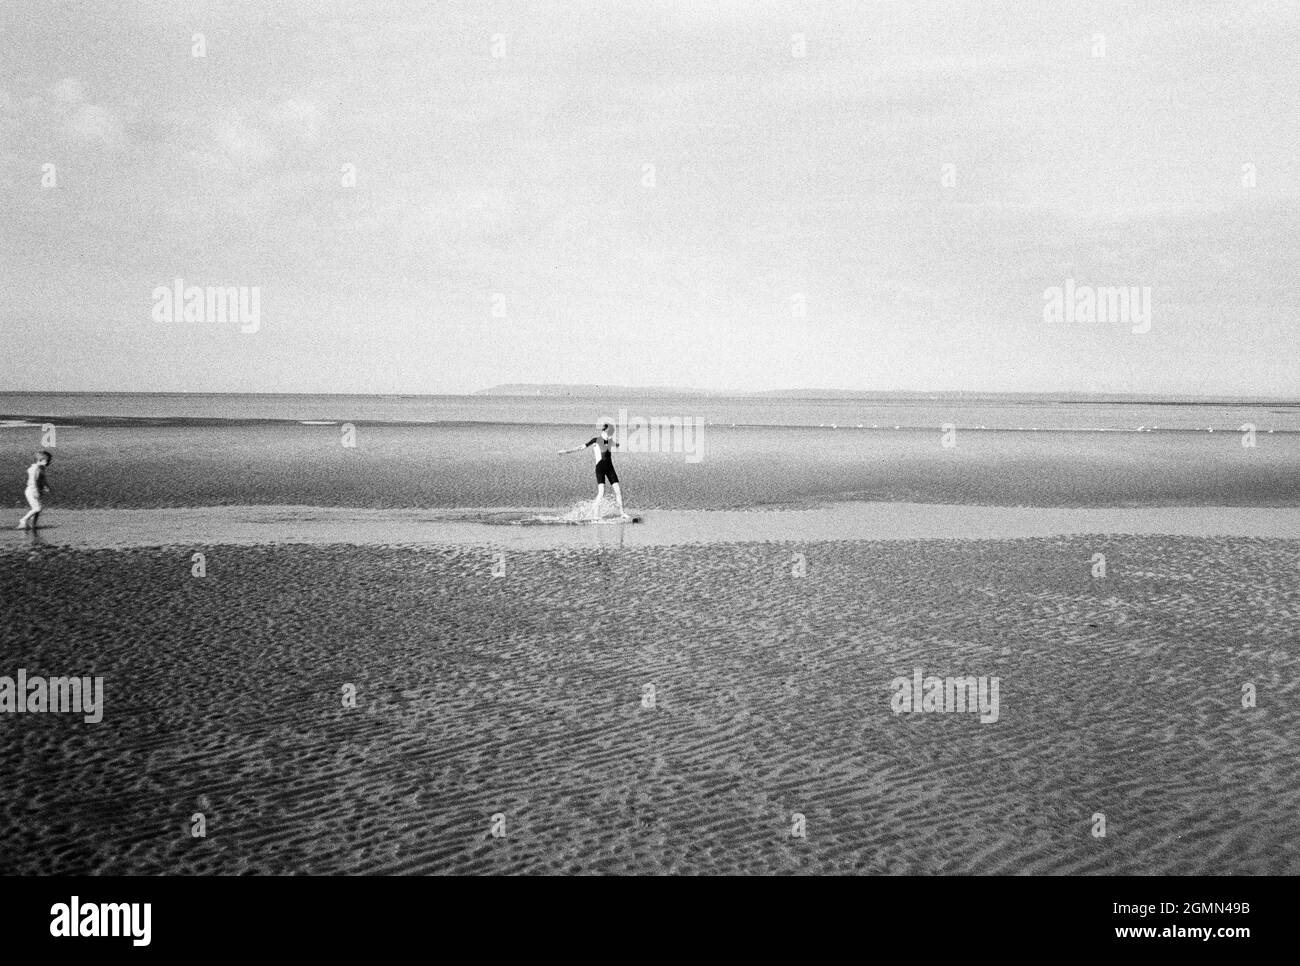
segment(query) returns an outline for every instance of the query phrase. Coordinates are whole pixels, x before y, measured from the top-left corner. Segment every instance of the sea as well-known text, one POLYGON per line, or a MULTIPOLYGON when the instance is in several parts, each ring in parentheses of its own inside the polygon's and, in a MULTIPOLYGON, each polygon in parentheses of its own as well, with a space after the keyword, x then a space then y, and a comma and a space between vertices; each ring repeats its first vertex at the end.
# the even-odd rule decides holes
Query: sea
POLYGON ((1300 403, 1292 401, 969 395, 756 396, 612 391, 549 395, 368 395, 0 393, 0 485, 0 504, 21 508, 26 469, 38 448, 53 452, 54 505, 70 508, 253 505, 480 508, 487 507, 570 508, 595 493, 591 455, 576 454, 606 420, 620 427, 616 465, 628 503, 635 508, 764 508, 850 500, 1032 506, 1300 506, 1300 403), (668 427, 665 431, 637 434, 637 426, 668 427))
POLYGON ((0 426, 62 421, 99 425, 271 422, 351 422, 357 424, 530 424, 591 426, 624 418, 702 420, 703 424, 742 427, 823 427, 888 430, 937 430, 944 426, 995 431, 1087 431, 1106 432, 1239 431, 1247 424, 1262 432, 1300 432, 1300 400, 1153 398, 1079 395, 865 394, 847 397, 676 394, 467 395, 199 394, 195 393, 0 393, 0 426))

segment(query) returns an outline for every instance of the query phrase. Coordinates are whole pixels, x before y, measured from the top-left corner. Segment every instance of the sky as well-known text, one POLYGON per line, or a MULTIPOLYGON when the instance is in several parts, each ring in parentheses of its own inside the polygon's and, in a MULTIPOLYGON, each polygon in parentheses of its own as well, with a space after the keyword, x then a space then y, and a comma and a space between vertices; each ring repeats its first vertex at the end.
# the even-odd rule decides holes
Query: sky
POLYGON ((229 2, 0 0, 0 390, 461 393, 509 382, 695 387, 713 391, 824 388, 1300 396, 1300 4, 1292 0, 1090 2, 803 2, 787 0, 229 2), (1045 305, 1069 280, 1072 290, 1149 289, 1150 319, 1045 318, 1045 305), (175 278, 186 287, 241 287, 258 295, 256 324, 166 317, 175 278))

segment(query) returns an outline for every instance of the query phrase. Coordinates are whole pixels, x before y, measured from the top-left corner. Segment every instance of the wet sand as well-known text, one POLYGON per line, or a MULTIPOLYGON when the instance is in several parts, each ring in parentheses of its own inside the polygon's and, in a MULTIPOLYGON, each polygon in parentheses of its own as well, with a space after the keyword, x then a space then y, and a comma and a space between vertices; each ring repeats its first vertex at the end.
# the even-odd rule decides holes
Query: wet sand
POLYGON ((28 873, 541 873, 1300 873, 1300 737, 1298 540, 1232 536, 1080 536, 1003 540, 890 540, 531 549, 319 545, 205 547, 207 577, 191 576, 193 540, 167 548, 77 549, 50 543, 0 551, 0 612, 6 673, 104 675, 107 707, 101 725, 68 715, 0 715, 0 871, 28 873), (926 674, 999 676, 1002 708, 995 724, 969 714, 893 714, 889 682, 920 667, 926 674), (190 837, 193 813, 206 815, 207 837, 190 837), (1242 708, 1242 686, 1257 688, 1258 708, 1242 708), (807 838, 791 837, 794 812, 806 817, 807 838), (341 706, 345 684, 356 685, 357 708, 341 706), (1107 576, 1093 577, 1094 553, 1106 554, 1107 576), (1106 837, 1093 837, 1094 813, 1105 814, 1106 837), (494 815, 504 816, 504 838, 490 835, 494 815))
POLYGON ((422 546, 496 546, 515 549, 600 548, 776 541, 963 539, 1007 539, 1091 533, 1098 534, 1269 537, 1300 539, 1300 509, 1247 507, 1147 508, 1056 508, 969 506, 901 503, 836 503, 798 510, 732 511, 668 510, 646 512, 639 523, 619 523, 608 500, 600 524, 589 524, 587 507, 438 510, 385 510, 290 506, 236 506, 156 509, 50 510, 37 536, 10 529, 0 531, 0 552, 39 546, 82 548, 117 548, 186 545, 198 550, 208 545, 327 544, 422 546))

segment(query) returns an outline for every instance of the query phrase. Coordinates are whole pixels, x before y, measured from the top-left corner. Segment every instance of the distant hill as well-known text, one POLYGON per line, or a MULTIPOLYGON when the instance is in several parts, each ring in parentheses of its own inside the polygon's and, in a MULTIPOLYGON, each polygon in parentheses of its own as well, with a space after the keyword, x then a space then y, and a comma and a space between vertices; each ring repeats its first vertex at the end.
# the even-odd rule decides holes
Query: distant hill
POLYGON ((477 396, 588 397, 640 398, 674 396, 763 399, 844 400, 960 400, 994 402, 1019 402, 1036 400, 1059 403, 1121 404, 1132 403, 1171 405, 1195 404, 1254 405, 1295 405, 1294 400, 1253 397, 1216 396, 1208 397, 1164 397, 1155 394, 1101 393, 1074 391, 1048 392, 992 392, 970 391, 798 389, 733 392, 721 392, 678 387, 633 387, 612 385, 511 383, 498 385, 472 393, 477 396))
POLYGON ((472 395, 503 396, 531 396, 554 397, 577 396, 615 396, 627 398, 672 395, 714 395, 705 391, 679 387, 636 387, 590 384, 552 384, 513 383, 497 385, 477 391, 472 395))
POLYGON ((704 390, 685 387, 634 387, 613 385, 512 383, 499 385, 477 391, 473 395, 562 397, 569 396, 599 396, 640 397, 686 395, 698 397, 827 399, 838 399, 923 396, 929 394, 903 391, 899 392, 865 391, 830 389, 796 389, 728 392, 704 390))
POLYGON ((680 395, 698 397, 796 399, 819 400, 959 398, 1010 399, 1050 397, 1064 399, 1074 396, 1085 397, 1089 394, 1073 393, 1042 394, 1031 393, 940 392, 917 390, 854 390, 815 388, 750 391, 716 391, 679 387, 638 387, 592 384, 562 384, 508 383, 476 391, 473 395, 499 396, 571 397, 609 396, 631 398, 680 395))

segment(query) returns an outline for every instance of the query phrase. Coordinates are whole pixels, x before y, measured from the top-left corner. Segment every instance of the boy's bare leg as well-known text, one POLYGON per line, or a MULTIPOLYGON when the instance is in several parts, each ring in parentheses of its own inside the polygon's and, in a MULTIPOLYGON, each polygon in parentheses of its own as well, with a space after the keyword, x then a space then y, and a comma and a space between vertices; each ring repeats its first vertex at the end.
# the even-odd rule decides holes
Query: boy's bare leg
POLYGON ((604 493, 604 484, 598 484, 597 494, 593 504, 592 519, 599 519, 604 493))
POLYGON ((621 517, 627 518, 628 514, 625 512, 619 483, 613 483, 612 486, 619 512, 621 517))
POLYGON ((34 494, 30 489, 24 493, 29 505, 29 511, 23 516, 18 525, 18 529, 27 529, 29 518, 31 527, 35 527, 40 513, 43 507, 39 499, 39 494, 34 494))

